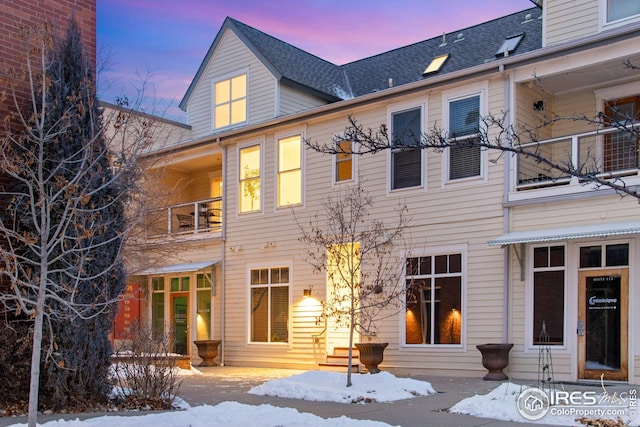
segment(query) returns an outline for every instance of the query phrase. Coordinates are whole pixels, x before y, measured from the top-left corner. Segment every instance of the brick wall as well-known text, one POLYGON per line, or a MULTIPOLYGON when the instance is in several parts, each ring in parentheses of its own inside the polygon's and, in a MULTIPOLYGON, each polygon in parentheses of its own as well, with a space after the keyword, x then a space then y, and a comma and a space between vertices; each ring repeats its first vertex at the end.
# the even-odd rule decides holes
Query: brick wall
MULTIPOLYGON (((24 43, 18 38, 19 27, 39 25, 45 22, 51 24, 56 35, 62 36, 65 34, 68 22, 74 16, 81 30, 85 48, 85 55, 95 67, 96 55, 96 0, 0 0, 0 76, 5 74, 9 67, 17 67, 23 70, 24 62, 21 58, 24 54, 24 43)), ((12 100, 2 98, 2 94, 7 88, 7 83, 0 78, 0 137, 4 127, 4 121, 10 111, 14 109, 12 100)), ((27 102, 28 88, 26 84, 20 94, 23 98, 22 103, 27 102)), ((7 183, 7 177, 0 173, 0 187, 4 187, 7 183)), ((0 288, 8 285, 4 281, 0 280, 0 288)), ((0 200, 0 211, 2 210, 3 200, 0 200)))
MULTIPOLYGON (((24 54, 24 45, 18 37, 18 31, 21 26, 31 26, 47 22, 52 25, 55 34, 63 36, 66 30, 69 20, 74 16, 82 32, 85 48, 85 54, 95 66, 96 58, 96 0, 0 0, 0 66, 2 73, 10 66, 21 67, 25 62, 19 58, 24 54)), ((0 118, 4 119, 11 105, 7 101, 0 98, 0 118)), ((0 87, 0 95, 6 87, 0 87)))

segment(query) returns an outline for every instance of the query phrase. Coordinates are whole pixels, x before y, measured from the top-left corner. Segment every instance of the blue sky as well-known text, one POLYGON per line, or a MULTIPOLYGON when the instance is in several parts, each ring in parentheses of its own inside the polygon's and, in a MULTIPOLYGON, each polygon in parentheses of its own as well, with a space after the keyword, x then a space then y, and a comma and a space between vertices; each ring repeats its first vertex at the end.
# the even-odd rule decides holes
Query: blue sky
POLYGON ((185 115, 177 107, 225 18, 229 16, 338 65, 433 37, 525 9, 534 6, 530 0, 367 0, 282 0, 276 1, 250 0, 97 0, 97 27, 99 78, 99 95, 104 101, 113 102, 116 97, 124 94, 131 100, 136 100, 144 84, 144 110, 185 122, 185 115))

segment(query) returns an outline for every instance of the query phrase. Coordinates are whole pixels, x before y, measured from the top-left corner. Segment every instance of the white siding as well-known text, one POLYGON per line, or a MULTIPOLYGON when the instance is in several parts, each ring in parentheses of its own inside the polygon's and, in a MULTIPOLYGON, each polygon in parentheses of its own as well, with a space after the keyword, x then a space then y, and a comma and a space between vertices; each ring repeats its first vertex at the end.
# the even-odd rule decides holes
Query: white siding
POLYGON ((275 78, 240 40, 232 31, 228 30, 223 35, 217 47, 192 93, 188 106, 189 123, 192 127, 192 138, 196 139, 212 133, 212 81, 219 78, 230 77, 232 73, 248 70, 248 120, 249 124, 263 121, 275 117, 275 78))
POLYGON ((599 6, 599 0, 582 0, 578 2, 575 0, 552 0, 544 2, 545 15, 546 19, 545 26, 545 44, 548 46, 590 35, 598 32, 599 6))
POLYGON ((303 111, 326 104, 327 102, 302 91, 284 85, 280 85, 280 116, 283 116, 303 111))

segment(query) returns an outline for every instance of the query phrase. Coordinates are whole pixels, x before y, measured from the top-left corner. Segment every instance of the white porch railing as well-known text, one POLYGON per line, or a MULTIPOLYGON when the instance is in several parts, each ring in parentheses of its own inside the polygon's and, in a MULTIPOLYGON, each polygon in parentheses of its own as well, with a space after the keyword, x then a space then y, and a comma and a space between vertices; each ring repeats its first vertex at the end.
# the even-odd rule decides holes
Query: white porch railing
POLYGON ((175 235, 189 235, 199 233, 203 233, 220 232, 222 228, 222 198, 213 198, 197 201, 173 205, 154 211, 147 227, 146 232, 147 237, 165 237, 175 235))
MULTIPOLYGON (((585 174, 608 176, 621 176, 638 175, 640 165, 639 144, 637 129, 623 129, 612 128, 603 130, 557 138, 529 144, 524 144, 523 148, 533 151, 554 162, 565 165, 570 164, 574 165, 585 174)), ((518 154, 517 159, 517 178, 516 189, 519 190, 573 184, 579 184, 579 179, 563 173, 533 159, 518 154)))

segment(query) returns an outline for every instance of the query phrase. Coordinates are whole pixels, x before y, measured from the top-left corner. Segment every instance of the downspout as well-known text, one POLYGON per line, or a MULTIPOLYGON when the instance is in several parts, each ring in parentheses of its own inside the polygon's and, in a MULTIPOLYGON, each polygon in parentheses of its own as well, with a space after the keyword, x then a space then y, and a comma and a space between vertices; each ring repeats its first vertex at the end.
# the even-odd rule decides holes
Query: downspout
POLYGON ((221 303, 220 312, 220 338, 221 342, 220 361, 220 366, 225 366, 225 352, 226 348, 225 337, 225 319, 226 315, 225 310, 225 298, 226 294, 225 285, 226 281, 225 272, 226 235, 227 222, 226 207, 227 194, 226 193, 227 184, 226 186, 227 176, 226 172, 227 160, 227 147, 221 143, 220 138, 217 138, 216 142, 222 149, 222 200, 222 237, 220 261, 220 278, 221 276, 220 291, 221 295, 220 297, 221 303))
MULTIPOLYGON (((504 248, 503 255, 503 307, 504 311, 503 318, 503 331, 502 342, 507 343, 509 339, 509 303, 510 295, 509 291, 510 265, 510 246, 508 245, 504 248)), ((503 201, 503 225, 504 233, 508 232, 510 228, 510 208, 506 202, 510 191, 511 173, 511 155, 505 155, 504 160, 503 201)), ((510 76, 504 71, 504 65, 499 65, 499 71, 503 78, 504 84, 504 104, 505 118, 504 126, 509 131, 512 123, 511 96, 511 83, 510 76)), ((507 143, 511 144, 509 137, 510 133, 506 133, 507 143)))

